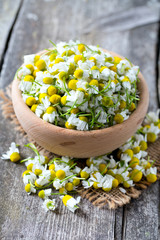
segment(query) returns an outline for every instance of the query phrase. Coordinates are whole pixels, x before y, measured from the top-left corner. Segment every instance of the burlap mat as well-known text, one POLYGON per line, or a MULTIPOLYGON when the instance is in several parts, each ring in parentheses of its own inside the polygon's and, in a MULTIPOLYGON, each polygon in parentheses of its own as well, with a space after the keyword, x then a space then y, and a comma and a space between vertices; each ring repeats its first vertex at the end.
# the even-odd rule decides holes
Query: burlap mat
MULTIPOLYGON (((78 193, 84 198, 88 199, 92 204, 101 208, 105 205, 108 205, 108 208, 112 209, 116 209, 116 208, 124 205, 130 202, 131 198, 138 198, 140 194, 141 194, 143 189, 145 189, 151 184, 144 180, 142 180, 133 187, 126 189, 126 193, 122 193, 118 188, 116 189, 112 189, 109 193, 105 192, 100 189, 97 189, 99 190, 93 188, 85 189, 81 187, 78 189, 78 193)), ((41 153, 47 155, 47 156, 52 158, 53 154, 47 151, 37 144, 34 140, 29 138, 26 133, 21 126, 14 112, 14 111, 11 98, 11 85, 9 85, 4 91, 0 89, 0 97, 1 99, 0 104, 2 111, 2 115, 3 115, 5 119, 9 119, 11 124, 13 124, 15 130, 19 132, 21 138, 26 138, 29 142, 33 142, 41 153)), ((160 138, 154 143, 149 145, 148 150, 149 155, 153 161, 154 159, 155 161, 154 166, 156 166, 158 170, 158 179, 160 179, 160 138)))

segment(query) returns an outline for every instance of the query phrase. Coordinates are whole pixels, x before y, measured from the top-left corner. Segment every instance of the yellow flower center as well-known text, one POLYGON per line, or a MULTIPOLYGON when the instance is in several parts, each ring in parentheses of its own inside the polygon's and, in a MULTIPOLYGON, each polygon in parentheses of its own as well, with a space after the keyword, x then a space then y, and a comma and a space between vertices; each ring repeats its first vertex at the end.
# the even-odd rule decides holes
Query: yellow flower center
POLYGON ((94 62, 95 66, 96 64, 96 58, 94 57, 90 57, 89 60, 93 62, 94 62))
POLYGON ((45 61, 41 59, 42 60, 38 60, 35 65, 36 65, 36 66, 40 71, 44 71, 46 69, 46 65, 45 61))
POLYGON ((109 68, 105 66, 102 66, 100 69, 100 73, 105 69, 109 68))
POLYGON ((118 180, 119 184, 123 182, 124 180, 123 176, 120 174, 115 174, 115 178, 118 180))
POLYGON ((70 124, 67 122, 65 122, 65 127, 68 129, 74 129, 76 127, 74 125, 70 124))
POLYGON ((50 177, 49 181, 52 181, 56 176, 56 172, 54 170, 50 170, 50 177))
POLYGON ((33 65, 31 64, 27 64, 26 67, 27 68, 31 71, 31 75, 33 73, 34 69, 33 65))
POLYGON ((55 170, 55 164, 51 164, 49 167, 49 170, 55 170))
POLYGON ((133 148, 133 153, 136 154, 140 152, 140 146, 137 146, 133 148))
POLYGON ((86 164, 89 168, 93 162, 89 157, 86 161, 86 164))
POLYGON ((60 62, 64 62, 64 59, 62 58, 58 58, 54 60, 56 61, 54 63, 56 64, 60 62))
POLYGON ((126 180, 125 182, 124 180, 123 185, 125 188, 129 188, 130 186, 130 185, 126 180))
POLYGON ((81 69, 77 69, 74 73, 75 78, 78 78, 76 79, 82 78, 83 74, 83 70, 81 69))
POLYGON ((147 141, 152 143, 156 141, 157 137, 155 133, 150 132, 148 133, 147 134, 147 141))
POLYGON ((39 191, 38 196, 43 199, 44 199, 45 195, 45 194, 44 190, 40 190, 42 191, 39 191))
POLYGON ((56 88, 53 86, 49 86, 49 88, 47 90, 48 95, 51 96, 52 96, 52 95, 57 93, 57 88, 56 88))
POLYGON ((88 118, 84 116, 80 116, 79 118, 81 121, 88 122, 88 118))
POLYGON ((62 57, 65 56, 70 56, 75 54, 75 52, 71 50, 68 50, 62 53, 62 57))
POLYGON ((119 64, 122 59, 120 57, 116 56, 114 58, 114 62, 115 64, 119 64))
POLYGON ((30 82, 34 82, 34 77, 30 75, 27 75, 24 77, 24 81, 30 82))
POLYGON ((114 64, 113 66, 109 67, 109 69, 115 72, 117 72, 117 68, 114 64))
POLYGON ((65 192, 65 188, 63 187, 59 189, 59 193, 62 194, 66 193, 65 192))
POLYGON ((97 189, 101 188, 98 186, 98 182, 94 182, 93 184, 93 188, 97 189))
POLYGON ((70 63, 68 73, 69 75, 73 74, 76 68, 74 64, 72 63, 70 63))
POLYGON ((147 162, 146 166, 145 164, 145 170, 150 168, 151 166, 150 162, 147 162))
POLYGON ((154 174, 148 174, 146 177, 148 182, 153 183, 157 180, 157 176, 154 174))
POLYGON ((103 191, 108 192, 112 189, 110 188, 106 188, 102 187, 103 191))
POLYGON ((59 79, 63 81, 63 80, 67 78, 67 73, 63 71, 62 70, 59 74, 59 79))
POLYGON ((81 178, 83 178, 87 179, 89 177, 89 173, 88 173, 85 171, 81 171, 80 174, 81 178))
POLYGON ((89 84, 89 85, 93 86, 91 85, 96 86, 98 87, 99 83, 98 85, 98 80, 92 79, 89 84))
POLYGON ((66 183, 65 185, 65 189, 68 191, 72 191, 73 189, 73 184, 69 182, 70 183, 66 183))
POLYGON ((143 152, 144 151, 148 148, 147 143, 148 142, 142 141, 140 143, 140 148, 143 152))
POLYGON ((39 104, 33 104, 31 108, 31 111, 35 113, 36 109, 38 105, 39 104))
POLYGON ((33 165, 33 163, 31 163, 27 166, 27 170, 28 170, 32 171, 33 165))
POLYGON ((65 171, 60 169, 60 171, 59 169, 56 173, 56 177, 61 180, 65 178, 66 174, 65 175, 65 171))
POLYGON ((106 174, 107 172, 107 165, 103 163, 99 164, 99 170, 102 174, 106 174))
POLYGON ((49 99, 49 101, 53 104, 55 104, 60 103, 61 99, 61 96, 56 94, 52 95, 49 99))
POLYGON ((37 183, 37 181, 35 181, 35 186, 38 188, 43 187, 37 183))
POLYGON ((90 70, 92 71, 97 70, 99 71, 99 68, 97 66, 93 66, 90 70))
POLYGON ((25 190, 28 194, 30 192, 31 186, 32 185, 28 184, 25 186, 25 190))
POLYGON ((36 78, 36 73, 40 71, 39 69, 35 69, 33 73, 34 78, 36 78))
POLYGON ((119 108, 122 109, 126 108, 126 102, 122 100, 121 99, 119 108))
POLYGON ((57 54, 56 53, 52 53, 54 54, 51 54, 49 58, 50 62, 54 61, 56 58, 57 54))
POLYGON ((76 90, 77 86, 76 83, 77 85, 78 80, 73 79, 69 81, 68 86, 69 89, 76 90))
POLYGON ((124 120, 123 116, 119 113, 117 113, 114 117, 114 121, 118 124, 122 123, 124 120))
POLYGON ((76 178, 74 178, 73 183, 74 186, 76 186, 80 184, 80 179, 76 178))
POLYGON ((78 44, 78 49, 80 53, 81 53, 86 50, 84 45, 82 44, 78 44))
POLYGON ((133 155, 133 151, 130 149, 128 149, 123 152, 126 154, 132 159, 133 155))
POLYGON ((78 61, 82 60, 82 55, 75 55, 74 58, 74 62, 77 63, 78 63, 78 61))
POLYGON ((71 110, 71 114, 76 114, 80 111, 79 110, 78 108, 74 108, 71 110))
POLYGON ((112 187, 115 188, 117 188, 119 184, 118 180, 117 179, 113 179, 112 183, 112 187))
POLYGON ((10 159, 12 162, 16 162, 20 160, 20 154, 18 152, 14 152, 10 155, 10 159))
POLYGON ((42 170, 40 169, 35 169, 34 171, 35 175, 40 175, 42 172, 42 170))
POLYGON ((131 161, 129 163, 130 167, 133 168, 135 168, 138 164, 139 166, 139 159, 135 157, 132 157, 131 161))
POLYGON ((43 78, 43 83, 48 84, 52 84, 53 80, 53 78, 51 77, 47 77, 43 78))
POLYGON ((28 97, 26 100, 26 104, 31 107, 33 105, 36 103, 36 99, 33 97, 28 97))
POLYGON ((135 169, 131 172, 130 176, 131 178, 134 182, 138 182, 142 179, 142 175, 143 175, 141 171, 137 169, 135 169))
POLYGON ((55 110, 56 112, 56 108, 52 106, 51 106, 46 109, 46 113, 50 114, 54 112, 55 110))
POLYGON ((29 170, 27 170, 23 172, 22 177, 25 177, 23 176, 32 172, 29 170))
POLYGON ((40 58, 39 54, 38 56, 37 54, 34 58, 34 66, 36 63, 40 58))
POLYGON ((130 113, 131 112, 135 110, 136 108, 135 103, 132 102, 130 107, 129 108, 130 113))
POLYGON ((39 100, 41 104, 42 103, 42 99, 46 97, 47 96, 49 96, 45 93, 41 93, 39 96, 39 100))
POLYGON ((63 204, 66 206, 67 206, 67 201, 72 198, 73 198, 73 197, 69 195, 65 195, 62 199, 63 204))
POLYGON ((104 96, 102 100, 102 104, 107 107, 114 105, 113 104, 113 100, 110 98, 106 96, 104 96))
POLYGON ((108 175, 110 175, 114 177, 116 175, 114 173, 110 168, 107 172, 108 175))
POLYGON ((62 98, 61 96, 61 103, 62 105, 66 105, 67 100, 67 96, 63 96, 62 98))

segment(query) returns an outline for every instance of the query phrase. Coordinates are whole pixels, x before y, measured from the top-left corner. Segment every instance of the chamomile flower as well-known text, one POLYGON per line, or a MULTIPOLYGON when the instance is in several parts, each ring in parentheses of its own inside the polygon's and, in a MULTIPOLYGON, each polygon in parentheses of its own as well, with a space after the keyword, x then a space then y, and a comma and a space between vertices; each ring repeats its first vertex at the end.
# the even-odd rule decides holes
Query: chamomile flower
POLYGON ((19 161, 21 157, 20 158, 19 149, 17 147, 16 143, 12 142, 10 148, 9 146, 9 150, 4 154, 3 154, 1 158, 4 159, 9 159, 13 162, 15 162, 19 161))
POLYGON ((26 170, 23 174, 23 183, 26 185, 29 183, 35 184, 33 183, 36 181, 37 177, 34 173, 28 170, 26 170))
POLYGON ((46 189, 42 190, 39 191, 38 196, 43 199, 45 199, 51 196, 52 191, 51 187, 50 189, 46 189))
POLYGON ((50 210, 54 211, 56 207, 56 200, 54 199, 50 200, 52 199, 45 199, 43 203, 42 208, 45 208, 43 209, 47 212, 49 210, 50 210))
POLYGON ((153 183, 156 181, 157 181, 157 168, 155 167, 152 168, 152 167, 148 169, 147 169, 145 174, 148 182, 153 183))
POLYGON ((32 193, 36 193, 36 190, 31 183, 29 183, 25 185, 25 190, 28 194, 28 195, 32 193))
POLYGON ((61 198, 63 203, 70 211, 74 213, 76 209, 78 209, 79 208, 77 204, 81 203, 80 202, 81 197, 77 197, 76 199, 69 195, 65 195, 65 196, 61 198))
POLYGON ((159 117, 160 109, 158 109, 156 113, 154 112, 150 112, 147 114, 144 122, 147 124, 149 124, 154 123, 159 121, 159 117))

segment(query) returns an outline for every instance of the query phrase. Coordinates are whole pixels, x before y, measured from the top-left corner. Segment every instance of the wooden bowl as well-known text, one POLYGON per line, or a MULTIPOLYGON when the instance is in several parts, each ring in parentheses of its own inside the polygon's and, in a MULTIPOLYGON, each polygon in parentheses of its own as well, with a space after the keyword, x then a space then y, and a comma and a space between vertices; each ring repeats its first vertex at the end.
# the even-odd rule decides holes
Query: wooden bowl
MULTIPOLYGON (((12 86, 12 98, 14 110, 17 117, 21 125, 28 135, 32 138, 41 146, 47 150, 56 154, 63 156, 68 156, 78 158, 85 158, 102 155, 110 152, 121 146, 123 144, 135 133, 138 127, 142 122, 146 114, 148 106, 149 100, 148 88, 143 76, 140 72, 138 76, 140 80, 138 84, 138 89, 140 93, 140 100, 138 104, 137 108, 130 116, 127 120, 120 124, 118 124, 108 128, 98 130, 84 131, 73 130, 67 129, 53 125, 37 117, 28 107, 24 102, 21 95, 21 92, 18 87, 19 81, 15 76, 12 86)), ((113 52, 105 50, 104 51, 108 52, 114 56, 118 56, 124 59, 125 58, 113 52)), ((42 54, 43 52, 37 53, 42 54)))

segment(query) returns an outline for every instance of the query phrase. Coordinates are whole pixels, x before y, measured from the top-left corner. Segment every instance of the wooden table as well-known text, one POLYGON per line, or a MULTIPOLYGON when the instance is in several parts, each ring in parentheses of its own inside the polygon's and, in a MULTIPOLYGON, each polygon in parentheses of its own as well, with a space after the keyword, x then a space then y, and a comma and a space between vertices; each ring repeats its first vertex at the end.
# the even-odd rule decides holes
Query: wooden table
MULTIPOLYGON (((140 66, 141 70, 145 77, 149 87, 150 95, 150 101, 149 110, 156 110, 158 106, 158 47, 159 43, 158 26, 160 2, 152 0, 111 0, 65 0, 0 0, 0 64, 1 74, 0 87, 3 88, 11 82, 17 69, 21 64, 23 55, 37 52, 37 51, 51 46, 49 43, 49 39, 55 42, 63 40, 78 39, 85 43, 99 45, 104 48, 114 51, 129 58, 131 61, 140 66)), ((0 239, 13 240, 25 239, 26 240, 49 240, 53 239, 60 240, 67 240, 74 239, 78 240, 91 239, 101 240, 106 239, 126 240, 149 239, 155 240, 160 239, 159 224, 159 201, 160 195, 159 182, 157 182, 143 192, 139 199, 132 200, 130 204, 116 210, 108 210, 107 207, 99 209, 86 200, 82 200, 81 209, 74 214, 70 212, 60 203, 56 212, 51 212, 45 213, 41 207, 42 201, 36 196, 28 196, 25 192, 21 177, 22 172, 26 168, 22 165, 18 164, 14 164, 8 161, 1 161, 1 169, 0 216, 1 230, 0 239)), ((8 148, 11 142, 14 141, 22 145, 27 141, 21 139, 19 134, 13 129, 8 120, 5 120, 0 114, 0 153, 4 153, 8 148)), ((25 156, 31 152, 22 147, 25 156)))

